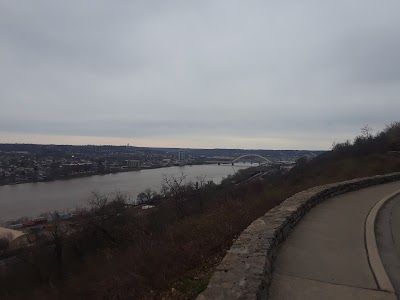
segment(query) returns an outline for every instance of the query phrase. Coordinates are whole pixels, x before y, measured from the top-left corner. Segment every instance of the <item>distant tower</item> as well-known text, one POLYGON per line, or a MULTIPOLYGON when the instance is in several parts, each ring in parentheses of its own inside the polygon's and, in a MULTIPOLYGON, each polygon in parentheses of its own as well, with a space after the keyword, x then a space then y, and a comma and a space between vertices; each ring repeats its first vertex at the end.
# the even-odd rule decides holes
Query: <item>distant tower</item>
POLYGON ((185 161, 186 160, 185 153, 185 152, 181 150, 180 152, 179 150, 178 156, 178 160, 181 161, 185 161))

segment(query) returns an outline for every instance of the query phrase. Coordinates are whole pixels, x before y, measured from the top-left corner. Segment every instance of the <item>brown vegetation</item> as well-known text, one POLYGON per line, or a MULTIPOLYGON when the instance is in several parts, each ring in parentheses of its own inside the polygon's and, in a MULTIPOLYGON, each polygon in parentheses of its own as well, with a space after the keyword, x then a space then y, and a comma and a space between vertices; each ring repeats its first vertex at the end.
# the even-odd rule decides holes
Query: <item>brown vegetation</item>
POLYGON ((357 137, 354 143, 335 144, 332 150, 310 161, 302 158, 290 172, 282 173, 278 171, 265 177, 262 181, 251 181, 238 185, 234 184, 230 178, 218 186, 202 182, 200 186, 185 182, 184 177, 164 179, 163 199, 154 200, 150 192, 142 198, 157 204, 155 209, 141 210, 125 207, 123 196, 118 194, 111 200, 95 194, 92 202, 94 217, 89 218, 59 242, 60 235, 54 235, 26 249, 9 251, 7 255, 18 257, 22 262, 9 269, 1 280, 0 295, 12 299, 36 298, 43 299, 192 299, 205 287, 214 267, 221 259, 236 237, 255 219, 294 193, 317 185, 370 175, 400 171, 400 155, 387 152, 400 150, 400 123, 395 123, 374 138, 370 133, 357 137), (23 284, 24 290, 19 289, 23 284))

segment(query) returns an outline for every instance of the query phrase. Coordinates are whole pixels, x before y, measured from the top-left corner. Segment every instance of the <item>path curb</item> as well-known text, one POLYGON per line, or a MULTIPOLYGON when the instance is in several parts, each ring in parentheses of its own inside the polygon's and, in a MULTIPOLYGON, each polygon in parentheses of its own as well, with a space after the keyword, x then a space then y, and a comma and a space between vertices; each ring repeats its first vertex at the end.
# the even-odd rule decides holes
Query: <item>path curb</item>
MULTIPOLYGON (((372 186, 400 180, 400 172, 356 179, 319 186, 304 191, 296 194, 287 199, 250 224, 241 234, 233 244, 221 263, 217 266, 205 290, 198 296, 196 300, 223 300, 227 299, 234 300, 246 300, 267 299, 272 278, 274 263, 280 246, 296 225, 309 210, 320 202, 338 195, 372 186)), ((385 288, 389 287, 386 282, 381 282, 385 288)))
POLYGON ((396 191, 378 201, 370 211, 367 217, 365 224, 365 240, 368 258, 372 272, 374 275, 377 284, 380 289, 387 291, 391 293, 395 293, 393 286, 385 270, 380 257, 378 248, 376 240, 375 230, 375 226, 376 220, 378 214, 381 209, 385 204, 396 196, 400 194, 400 189, 396 191))

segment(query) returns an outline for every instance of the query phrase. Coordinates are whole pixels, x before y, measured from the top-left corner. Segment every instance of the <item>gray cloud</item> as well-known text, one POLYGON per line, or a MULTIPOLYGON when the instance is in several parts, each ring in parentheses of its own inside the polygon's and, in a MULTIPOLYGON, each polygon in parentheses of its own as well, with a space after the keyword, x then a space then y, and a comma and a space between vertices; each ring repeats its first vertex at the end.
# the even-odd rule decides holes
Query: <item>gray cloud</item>
MULTIPOLYGON (((171 137, 171 147, 177 138, 190 146, 196 138, 227 136, 240 147, 252 148, 252 144, 243 144, 246 138, 271 139, 263 147, 274 148, 270 141, 279 138, 293 139, 292 148, 298 147, 296 139, 311 140, 310 148, 328 148, 333 140, 351 137, 366 123, 378 130, 398 117, 400 86, 400 62, 397 57, 400 50, 400 21, 397 16, 400 6, 398 1, 388 1, 383 5, 374 1, 325 1, 307 0, 294 2, 238 1, 80 1, 58 2, 42 0, 33 2, 3 1, 0 6, 0 131, 13 133, 111 137, 148 138, 171 137)), ((224 147, 216 142, 214 146, 224 147)))

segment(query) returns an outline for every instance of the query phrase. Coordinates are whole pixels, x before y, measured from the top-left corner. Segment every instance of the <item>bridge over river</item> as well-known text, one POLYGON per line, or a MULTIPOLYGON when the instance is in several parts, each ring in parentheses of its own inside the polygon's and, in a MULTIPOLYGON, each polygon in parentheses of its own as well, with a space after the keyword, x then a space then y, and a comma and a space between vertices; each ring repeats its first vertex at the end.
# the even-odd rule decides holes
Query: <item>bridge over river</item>
POLYGON ((244 159, 249 158, 257 158, 263 162, 259 164, 273 164, 273 162, 267 158, 263 156, 255 154, 248 154, 235 158, 232 160, 228 159, 224 160, 211 160, 205 161, 205 163, 212 164, 229 164, 233 165, 237 162, 243 161, 244 162, 249 162, 249 161, 244 159))

